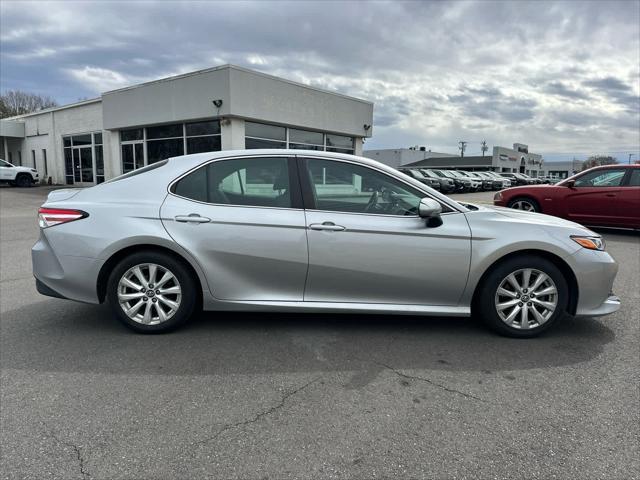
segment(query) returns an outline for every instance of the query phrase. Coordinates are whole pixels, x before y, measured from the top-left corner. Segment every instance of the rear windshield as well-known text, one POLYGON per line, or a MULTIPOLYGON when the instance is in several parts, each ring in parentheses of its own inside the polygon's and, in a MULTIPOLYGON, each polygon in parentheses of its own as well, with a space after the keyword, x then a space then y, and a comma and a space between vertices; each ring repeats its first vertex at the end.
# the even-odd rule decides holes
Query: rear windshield
POLYGON ((168 159, 166 159, 138 169, 132 171, 114 178, 104 183, 110 183, 128 178, 145 173, 163 166, 168 163, 168 159))

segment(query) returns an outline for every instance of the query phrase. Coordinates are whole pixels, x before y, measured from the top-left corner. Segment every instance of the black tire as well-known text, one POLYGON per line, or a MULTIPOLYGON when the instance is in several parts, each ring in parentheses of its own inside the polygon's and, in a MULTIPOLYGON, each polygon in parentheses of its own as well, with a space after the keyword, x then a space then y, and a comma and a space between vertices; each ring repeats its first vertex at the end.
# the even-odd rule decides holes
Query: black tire
MULTIPOLYGON (((548 329, 561 317, 566 313, 569 300, 569 292, 566 279, 559 268, 551 260, 535 255, 527 254, 509 258, 495 266, 484 278, 475 298, 474 311, 480 315, 485 323, 493 330, 503 335, 516 338, 528 338, 537 336, 548 329), (552 315, 544 323, 525 329, 517 328, 504 322, 498 313, 496 302, 498 289, 502 283, 510 274, 524 269, 535 269, 547 275, 555 284, 557 292, 557 303, 552 315)), ((534 319, 531 323, 535 325, 535 320, 532 315, 529 319, 534 319)), ((518 305, 527 308, 527 306, 520 303, 518 305)), ((516 315, 516 320, 521 315, 516 315)), ((526 305, 532 305, 528 301, 526 305)))
MULTIPOLYGON (((198 297, 197 289, 198 283, 189 269, 181 260, 169 254, 153 251, 134 253, 120 261, 111 272, 107 285, 107 301, 116 317, 127 326, 138 333, 162 333, 171 331, 186 323, 193 315, 196 308, 198 297), (178 308, 172 316, 163 322, 155 324, 144 324, 129 317, 125 312, 118 299, 118 289, 119 283, 124 274, 137 265, 142 264, 155 264, 171 272, 177 280, 182 293, 178 308)), ((154 298, 147 298, 145 304, 150 301, 154 298)))
POLYGON ((16 178, 15 182, 18 187, 23 188, 30 187, 32 184, 32 178, 30 175, 23 173, 24 174, 19 174, 16 178))
POLYGON ((507 206, 510 208, 534 212, 541 212, 541 207, 537 201, 529 197, 516 197, 509 202, 507 206), (527 204, 531 206, 532 210, 528 210, 524 208, 519 208, 518 205, 522 205, 527 204))

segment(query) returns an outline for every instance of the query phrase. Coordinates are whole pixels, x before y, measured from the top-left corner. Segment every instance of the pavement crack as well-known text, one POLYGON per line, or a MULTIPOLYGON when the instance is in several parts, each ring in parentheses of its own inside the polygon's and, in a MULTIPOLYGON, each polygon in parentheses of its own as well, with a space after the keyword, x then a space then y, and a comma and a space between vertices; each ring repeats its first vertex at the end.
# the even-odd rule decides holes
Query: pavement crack
POLYGON ((409 379, 421 381, 433 386, 437 387, 441 389, 450 393, 454 393, 463 396, 463 397, 483 402, 486 401, 474 395, 455 389, 451 388, 427 378, 419 376, 415 376, 406 374, 396 369, 389 365, 376 361, 373 362, 391 371, 397 375, 404 378, 409 379))
POLYGON ((43 422, 41 422, 45 430, 45 434, 50 438, 54 440, 59 444, 72 448, 76 456, 79 466, 79 471, 83 479, 85 480, 91 477, 90 473, 86 469, 86 461, 83 454, 82 448, 73 443, 62 440, 43 422))
POLYGON ((288 399, 302 391, 322 378, 318 377, 299 387, 284 394, 277 404, 265 410, 258 412, 250 418, 239 422, 226 424, 214 434, 199 441, 193 443, 192 447, 196 448, 213 441, 229 430, 241 427, 258 422, 263 418, 274 413, 275 412, 284 407, 288 399))

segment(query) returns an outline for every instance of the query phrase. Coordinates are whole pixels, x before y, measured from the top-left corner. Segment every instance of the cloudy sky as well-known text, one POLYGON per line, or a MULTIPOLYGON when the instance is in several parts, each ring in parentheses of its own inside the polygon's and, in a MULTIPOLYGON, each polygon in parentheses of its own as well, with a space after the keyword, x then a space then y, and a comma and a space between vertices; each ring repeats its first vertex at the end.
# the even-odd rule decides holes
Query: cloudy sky
POLYGON ((105 1, 32 2, 4 0, 0 1, 0 90, 19 89, 50 95, 61 104, 98 96, 101 92, 135 83, 227 63, 231 63, 374 101, 374 134, 364 148, 380 148, 424 145, 435 151, 455 153, 459 139, 469 141, 468 154, 477 154, 483 139, 491 146, 524 142, 550 160, 609 153, 626 162, 629 152, 638 155, 640 142, 640 1, 494 2, 487 1, 413 2, 268 1, 240 2, 105 1))

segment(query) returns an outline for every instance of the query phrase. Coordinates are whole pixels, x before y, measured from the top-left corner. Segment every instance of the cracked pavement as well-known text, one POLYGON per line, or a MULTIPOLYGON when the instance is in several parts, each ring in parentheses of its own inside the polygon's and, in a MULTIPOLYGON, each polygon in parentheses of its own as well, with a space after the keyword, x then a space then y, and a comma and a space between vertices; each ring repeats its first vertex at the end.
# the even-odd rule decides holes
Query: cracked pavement
POLYGON ((30 249, 37 235, 35 210, 47 192, 44 188, 2 189, 0 195, 0 479, 190 479, 194 478, 247 479, 280 478, 582 478, 619 479, 640 478, 640 238, 638 234, 604 232, 609 250, 621 265, 614 291, 623 299, 622 311, 602 319, 565 320, 544 337, 532 340, 505 339, 488 332, 475 319, 401 317, 366 315, 203 314, 182 330, 169 335, 136 336, 114 320, 106 308, 38 296, 31 277, 30 249))

